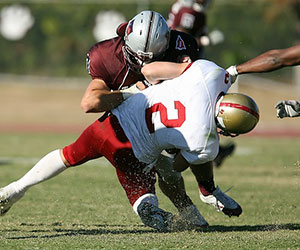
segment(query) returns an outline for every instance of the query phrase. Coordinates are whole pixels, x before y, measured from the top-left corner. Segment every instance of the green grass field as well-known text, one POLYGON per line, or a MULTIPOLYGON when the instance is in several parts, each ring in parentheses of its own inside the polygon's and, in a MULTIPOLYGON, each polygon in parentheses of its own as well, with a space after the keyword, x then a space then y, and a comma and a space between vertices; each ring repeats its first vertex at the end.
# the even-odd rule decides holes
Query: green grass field
MULTIPOLYGON (((158 233, 142 224, 131 208, 123 191, 117 180, 114 169, 104 160, 96 160, 82 166, 68 170, 57 177, 32 188, 26 193, 25 197, 12 207, 8 214, 0 218, 0 249, 227 249, 300 249, 300 138, 264 138, 242 136, 235 139, 238 147, 234 155, 225 161, 222 167, 215 171, 216 183, 224 190, 234 186, 228 193, 243 206, 243 214, 238 218, 229 218, 216 210, 200 201, 196 183, 189 170, 183 172, 188 193, 210 225, 209 229, 168 233, 158 233)), ((0 186, 3 186, 20 177, 31 168, 36 161, 50 151, 73 142, 77 135, 47 134, 7 134, 0 134, 0 186)), ((161 207, 176 213, 175 207, 158 191, 161 207)))

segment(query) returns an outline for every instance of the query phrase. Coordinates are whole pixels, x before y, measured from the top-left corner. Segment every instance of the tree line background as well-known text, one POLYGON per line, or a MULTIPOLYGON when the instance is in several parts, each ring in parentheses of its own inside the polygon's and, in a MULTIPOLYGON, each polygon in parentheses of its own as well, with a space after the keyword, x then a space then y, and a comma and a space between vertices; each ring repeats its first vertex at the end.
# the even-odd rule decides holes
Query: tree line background
MULTIPOLYGON (((56 76, 87 76, 85 65, 85 59, 86 53, 93 44, 97 42, 92 34, 92 30, 95 24, 95 17, 100 10, 116 10, 122 13, 126 19, 132 18, 138 12, 138 5, 134 2, 126 3, 122 1, 118 4, 101 3, 101 1, 87 4, 57 3, 50 3, 26 2, 21 3, 29 8, 36 21, 23 39, 16 41, 10 41, 0 36, 1 55, 0 60, 0 72, 5 73, 56 76)), ((206 48, 206 58, 215 62, 225 68, 233 64, 240 63, 270 49, 288 47, 300 41, 299 14, 299 0, 290 0, 228 1, 214 0, 207 10, 208 30, 218 29, 224 33, 225 39, 223 43, 206 48)), ((158 11, 166 18, 171 5, 174 1, 166 1, 162 3, 148 0, 149 9, 158 11)), ((270 77, 286 78, 287 72, 283 74, 279 73, 269 74, 270 77)), ((8 5, 8 3, 0 3, 0 9, 8 5)))

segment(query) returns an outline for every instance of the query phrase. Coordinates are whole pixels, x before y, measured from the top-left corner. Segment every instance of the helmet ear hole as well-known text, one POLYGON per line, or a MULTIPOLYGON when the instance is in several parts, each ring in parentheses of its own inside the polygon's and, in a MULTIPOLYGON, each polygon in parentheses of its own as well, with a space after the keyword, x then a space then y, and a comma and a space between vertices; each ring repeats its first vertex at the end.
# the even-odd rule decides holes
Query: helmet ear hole
POLYGON ((222 130, 229 135, 235 134, 235 135, 247 133, 254 129, 257 124, 259 120, 259 110, 257 105, 253 99, 246 95, 238 93, 229 93, 221 97, 217 104, 216 109, 216 118, 218 127, 222 130))

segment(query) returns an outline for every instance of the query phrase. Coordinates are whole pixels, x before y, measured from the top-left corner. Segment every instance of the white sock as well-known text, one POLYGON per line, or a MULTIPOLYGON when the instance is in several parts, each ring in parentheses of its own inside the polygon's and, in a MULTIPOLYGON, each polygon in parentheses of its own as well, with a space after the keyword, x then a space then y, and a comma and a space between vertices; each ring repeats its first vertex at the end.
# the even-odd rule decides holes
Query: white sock
POLYGON ((25 191, 32 186, 49 179, 57 175, 62 172, 67 168, 61 158, 60 154, 60 150, 56 150, 51 152, 44 156, 40 161, 36 163, 34 167, 30 170, 21 178, 15 182, 11 183, 11 184, 14 188, 16 192, 20 192, 25 191))

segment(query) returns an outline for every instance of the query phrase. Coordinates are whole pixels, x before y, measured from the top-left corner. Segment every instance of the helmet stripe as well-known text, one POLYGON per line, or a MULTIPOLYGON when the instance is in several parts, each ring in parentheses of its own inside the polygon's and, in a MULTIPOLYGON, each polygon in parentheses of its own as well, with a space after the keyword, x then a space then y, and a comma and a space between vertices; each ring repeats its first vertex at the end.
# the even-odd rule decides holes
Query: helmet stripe
POLYGON ((151 15, 149 29, 148 28, 147 38, 146 40, 144 52, 149 52, 146 50, 148 50, 150 34, 151 34, 152 27, 154 15, 154 13, 155 12, 151 11, 151 15))
POLYGON ((240 104, 234 103, 225 102, 221 102, 220 107, 224 106, 226 107, 230 107, 240 109, 249 113, 256 117, 258 120, 259 118, 259 114, 254 110, 246 106, 240 104))

